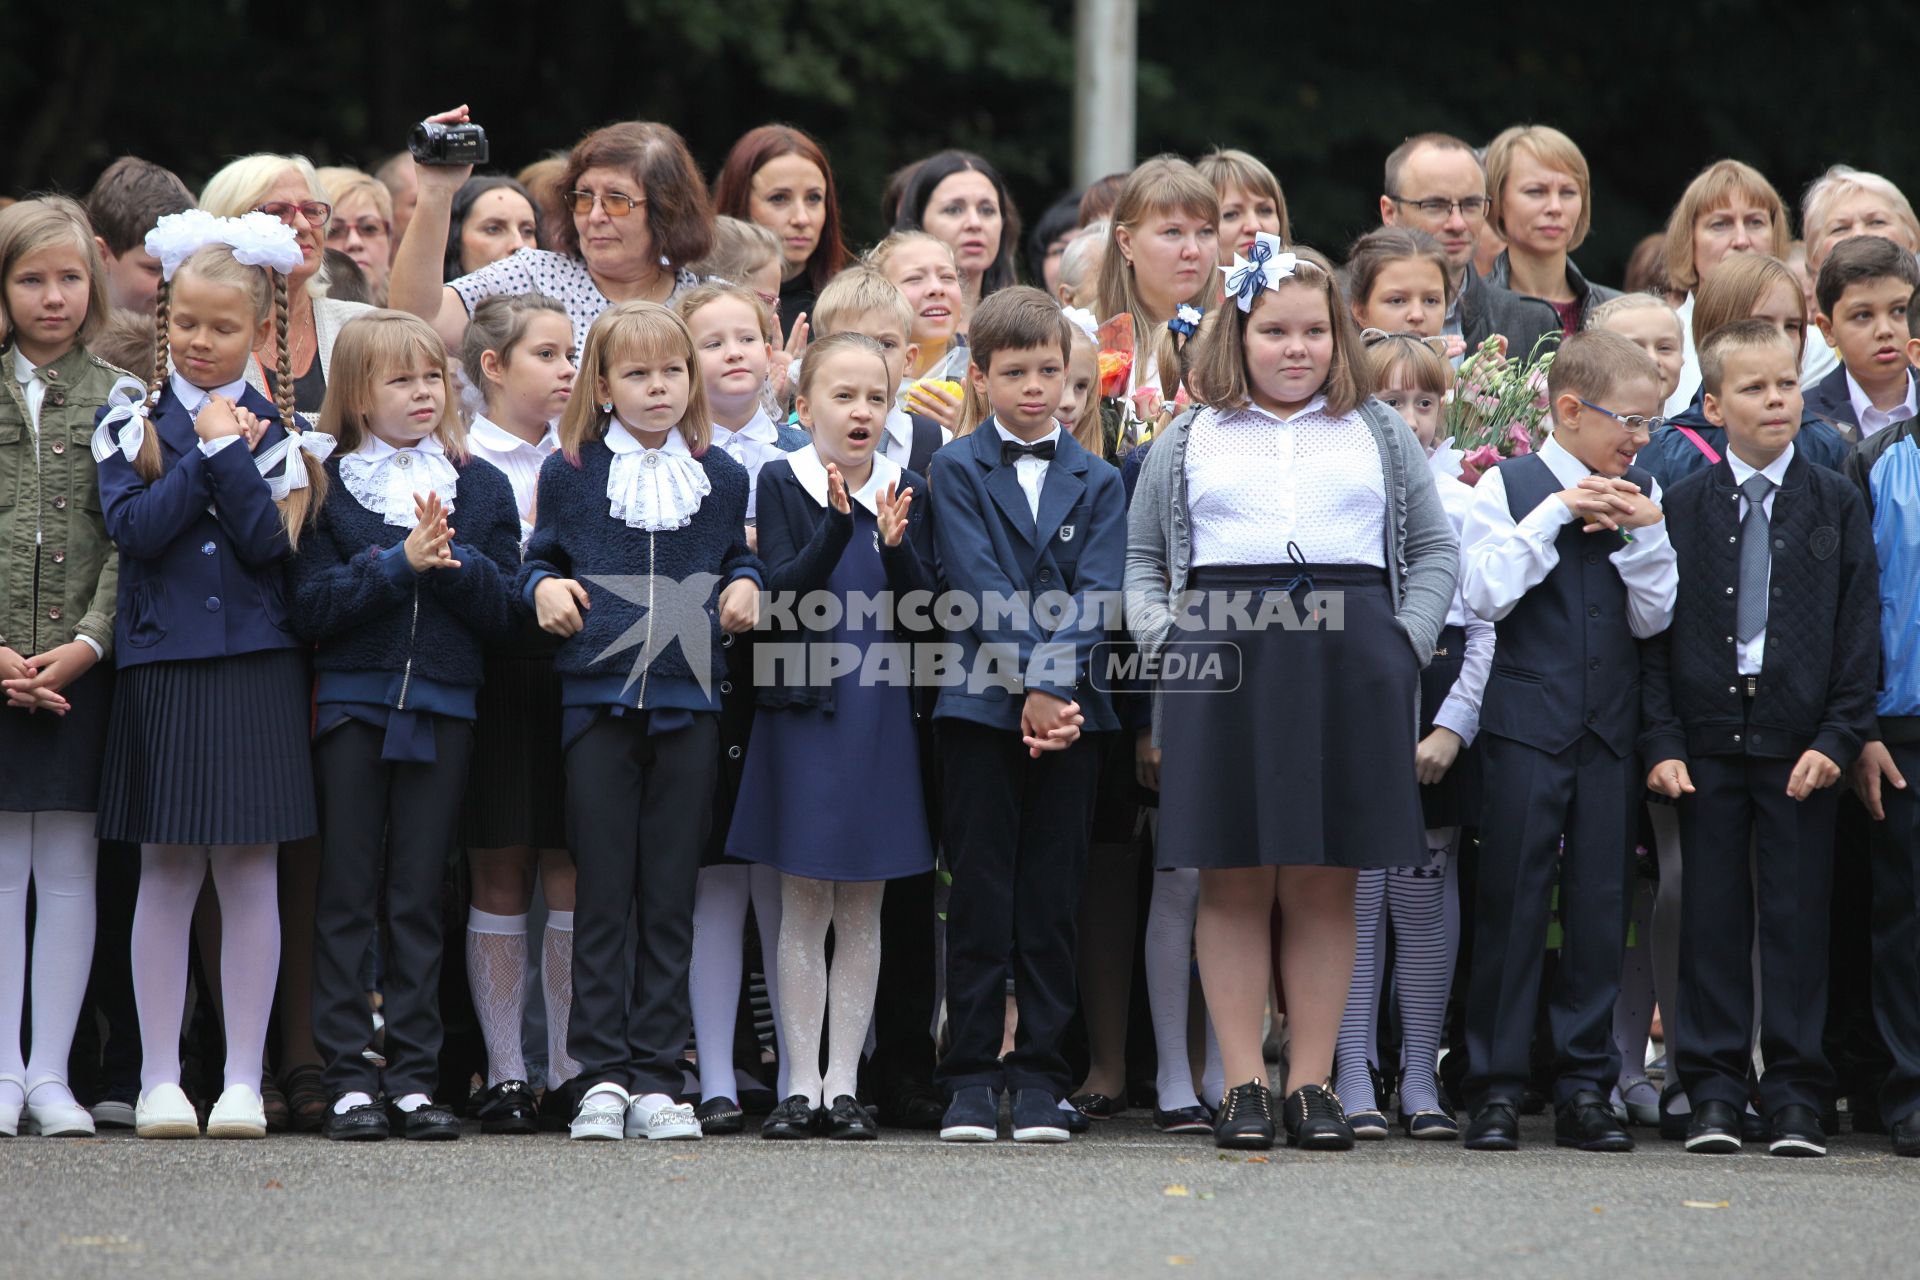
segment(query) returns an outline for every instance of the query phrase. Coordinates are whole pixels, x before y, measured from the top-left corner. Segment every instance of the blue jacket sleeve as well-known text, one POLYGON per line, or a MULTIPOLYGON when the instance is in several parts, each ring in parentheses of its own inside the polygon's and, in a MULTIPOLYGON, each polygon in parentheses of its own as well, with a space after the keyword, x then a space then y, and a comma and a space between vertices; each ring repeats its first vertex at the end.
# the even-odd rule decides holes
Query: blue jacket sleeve
MULTIPOLYGON (((159 560, 170 546, 196 523, 213 497, 206 464, 212 460, 192 449, 151 483, 141 478, 118 448, 97 464, 96 474, 106 532, 121 552, 137 560, 159 560)), ((154 424, 147 423, 146 431, 155 432, 154 424)), ((103 408, 95 418, 108 412, 103 408)))
POLYGON ((853 518, 828 506, 808 530, 804 514, 795 508, 807 498, 782 476, 773 485, 763 473, 757 525, 760 558, 766 569, 765 589, 770 592, 803 594, 824 589, 852 537, 853 518))
MULTIPOLYGON (((291 550, 281 513, 244 442, 224 447, 210 457, 204 457, 217 519, 229 536, 236 557, 250 567, 263 567, 284 560, 291 550)), ((258 450, 268 449, 286 436, 285 428, 276 422, 270 425, 259 442, 258 450)), ((289 457, 290 464, 303 465, 298 458, 289 457)))
POLYGON ((536 510, 536 526, 526 545, 524 558, 514 582, 514 593, 529 611, 533 610, 534 593, 540 581, 550 577, 569 578, 572 573, 572 560, 566 549, 557 513, 563 504, 562 483, 555 471, 555 465, 567 465, 563 455, 555 454, 543 466, 537 483, 536 510))
MULTIPOLYGON (((367 622, 409 605, 417 578, 407 561, 402 544, 382 551, 370 548, 343 555, 324 508, 291 561, 292 620, 301 637, 318 643, 329 640, 367 622)), ((338 500, 352 501, 342 490, 338 500)))

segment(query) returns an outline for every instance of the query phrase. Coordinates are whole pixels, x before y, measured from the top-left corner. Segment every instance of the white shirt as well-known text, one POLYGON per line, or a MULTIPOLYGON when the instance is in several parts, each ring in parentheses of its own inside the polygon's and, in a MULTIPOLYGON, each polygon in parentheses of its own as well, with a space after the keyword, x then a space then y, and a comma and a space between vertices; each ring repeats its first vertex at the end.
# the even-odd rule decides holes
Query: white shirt
POLYGON ((1907 377, 1906 396, 1904 402, 1890 410, 1883 411, 1873 406, 1870 398, 1854 377, 1850 370, 1844 376, 1862 441, 1889 426, 1920 415, 1920 407, 1916 406, 1915 379, 1910 370, 1907 377))
POLYGON ((1682 366, 1678 383, 1674 392, 1667 400, 1662 415, 1670 419, 1689 408, 1701 384, 1701 375, 1691 322, 1695 301, 1694 293, 1689 293, 1684 302, 1674 310, 1682 331, 1682 366))
MULTIPOLYGON (((1462 536, 1465 563, 1462 584, 1467 604, 1481 618, 1496 622, 1506 617, 1529 590, 1540 584, 1558 563, 1557 539, 1563 527, 1576 518, 1556 494, 1550 494, 1517 523, 1512 519, 1501 471, 1493 467, 1478 482, 1462 536)), ((1664 520, 1632 532, 1633 541, 1608 557, 1626 587, 1629 626, 1635 638, 1648 639, 1671 623, 1678 583, 1675 555, 1664 520)), ((1563 488, 1572 488, 1592 472, 1553 438, 1549 437, 1539 453, 1563 488)), ((1604 530, 1588 535, 1609 548, 1620 539, 1619 533, 1604 530)), ((1658 481, 1652 481, 1648 497, 1657 505, 1662 498, 1658 481)))
POLYGON ((522 548, 531 534, 539 471, 546 459, 560 447, 557 435, 551 423, 539 443, 529 443, 483 416, 475 416, 469 429, 468 446, 474 456, 490 463, 505 474, 512 488, 520 517, 522 548))
MULTIPOLYGON (((244 376, 228 384, 211 389, 202 388, 189 382, 175 370, 169 374, 171 387, 176 399, 186 408, 189 419, 195 419, 203 408, 216 396, 223 396, 237 405, 247 387, 244 376)), ((228 435, 200 441, 198 447, 204 455, 210 457, 234 441, 242 439, 240 435, 228 435)))
POLYGON ((616 419, 609 422, 604 439, 612 454, 607 489, 610 517, 624 521, 630 528, 661 531, 687 527, 711 490, 711 483, 698 459, 694 458, 682 433, 677 429, 669 430, 660 448, 649 448, 616 419))
POLYGON ((1385 482, 1373 433, 1357 411, 1337 418, 1328 414, 1324 397, 1318 396, 1284 420, 1252 404, 1236 410, 1202 409, 1192 423, 1185 463, 1192 527, 1192 563, 1196 566, 1228 564, 1281 565, 1289 563, 1292 543, 1307 563, 1385 566, 1385 482))
MULTIPOLYGON (((1461 738, 1463 745, 1471 745, 1477 735, 1484 692, 1490 673, 1496 638, 1494 624, 1478 617, 1467 608, 1461 588, 1457 585, 1446 619, 1447 626, 1465 629, 1465 651, 1462 669, 1434 717, 1435 726, 1449 728, 1461 738)), ((1456 476, 1435 466, 1434 477, 1436 489, 1458 539, 1474 499, 1474 490, 1456 476)))
POLYGON ((717 423, 712 426, 712 444, 745 467, 749 476, 749 496, 747 515, 749 520, 756 518, 758 474, 766 462, 785 456, 779 446, 777 428, 763 408, 757 411, 752 419, 737 432, 717 423))
MULTIPOLYGON (((913 425, 910 415, 896 404, 890 410, 885 422, 880 454, 901 467, 906 467, 911 459, 913 436, 913 425)), ((940 426, 941 445, 949 444, 953 438, 952 431, 940 426)))
MULTIPOLYGON (((1014 464, 1016 477, 1028 501, 1030 511, 1037 526, 1039 505, 1049 461, 1029 455, 1017 459, 1014 464)), ((1033 441, 1024 441, 1009 431, 995 419, 994 426, 1002 441, 1023 445, 1052 441, 1058 447, 1061 431, 1057 424, 1053 430, 1033 441)))
POLYGON ((1801 381, 1803 388, 1811 388, 1841 365, 1837 350, 1822 340, 1815 340, 1819 335, 1809 322, 1809 332, 1801 362, 1801 381))
MULTIPOLYGON (((1758 675, 1763 669, 1765 645, 1765 627, 1749 641, 1738 643, 1737 672, 1742 675, 1758 675)), ((1768 493, 1763 503, 1763 511, 1771 521, 1776 495, 1796 450, 1790 443, 1780 456, 1759 472, 1768 478, 1774 486, 1768 493)), ((1731 469, 1736 487, 1745 483, 1757 470, 1743 460, 1730 447, 1725 456, 1731 469)), ((1750 504, 1743 494, 1738 496, 1737 520, 1744 523, 1750 504)), ((1771 579, 1771 554, 1768 558, 1768 584, 1771 579)), ((1739 558, 1736 554, 1736 575, 1739 558)))
MULTIPOLYGON (((822 508, 830 507, 830 484, 825 462, 819 457, 816 446, 810 445, 797 451, 782 454, 805 492, 822 508)), ((850 504, 858 504, 878 516, 877 499, 890 484, 898 484, 902 471, 899 465, 884 457, 876 455, 873 460, 868 479, 859 490, 849 493, 850 504)))

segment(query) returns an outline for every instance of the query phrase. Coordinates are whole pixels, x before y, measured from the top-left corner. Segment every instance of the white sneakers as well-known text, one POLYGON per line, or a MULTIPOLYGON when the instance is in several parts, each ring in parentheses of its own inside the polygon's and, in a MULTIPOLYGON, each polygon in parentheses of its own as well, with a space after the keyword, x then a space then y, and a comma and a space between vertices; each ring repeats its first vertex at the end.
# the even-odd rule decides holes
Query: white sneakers
POLYGON ((210 1111, 206 1131, 206 1137, 217 1139, 261 1139, 267 1135, 262 1096, 254 1089, 242 1083, 227 1087, 210 1111))
POLYGON ((21 1093, 23 1103, 0 1102, 0 1137, 13 1137, 18 1135, 20 1117, 24 1101, 24 1081, 15 1076, 0 1076, 0 1085, 11 1085, 21 1093))
POLYGON ((703 1136, 693 1105, 675 1103, 668 1095, 656 1093, 634 1097, 618 1084, 603 1082, 592 1087, 584 1096, 569 1129, 570 1138, 586 1140, 617 1140, 642 1137, 653 1140, 697 1140, 703 1136))
POLYGON ((569 1129, 569 1138, 579 1140, 622 1140, 626 1135, 626 1118, 631 1099, 626 1090, 617 1084, 606 1082, 595 1085, 584 1095, 569 1129))
POLYGON ((63 1083, 56 1080, 43 1081, 28 1092, 25 1107, 28 1131, 51 1137, 81 1136, 90 1137, 95 1135, 95 1126, 90 1113, 75 1102, 63 1083), (51 1084, 62 1097, 49 1101, 36 1102, 34 1096, 51 1084))
POLYGON ((625 1137, 643 1137, 652 1140, 698 1140, 704 1135, 693 1105, 675 1103, 668 1095, 655 1093, 632 1098, 625 1119, 625 1137))
POLYGON ((200 1137, 200 1128, 197 1113, 184 1092, 177 1084, 162 1084, 141 1094, 135 1109, 135 1129, 139 1137, 160 1139, 200 1137))

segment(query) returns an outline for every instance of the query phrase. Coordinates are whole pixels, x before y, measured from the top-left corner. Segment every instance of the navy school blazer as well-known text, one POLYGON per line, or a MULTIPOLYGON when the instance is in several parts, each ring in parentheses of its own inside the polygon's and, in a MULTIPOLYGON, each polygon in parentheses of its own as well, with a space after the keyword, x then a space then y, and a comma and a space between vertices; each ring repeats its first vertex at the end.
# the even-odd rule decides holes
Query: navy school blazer
MULTIPOLYGON (((1804 404, 1806 416, 1817 418, 1836 427, 1850 440, 1858 442, 1860 435, 1858 417, 1853 404, 1849 387, 1847 370, 1843 364, 1804 391, 1804 404)), ((1909 386, 1916 376, 1910 367, 1908 372, 1909 386)))
MULTIPOLYGON (((98 485, 107 533, 119 549, 121 559, 114 659, 121 668, 148 662, 208 659, 299 646, 289 618, 286 565, 291 549, 278 509, 243 442, 225 446, 210 457, 201 452, 193 422, 168 383, 148 427, 158 435, 163 471, 152 483, 143 480, 118 448, 97 465, 98 485)), ((287 435, 274 404, 248 386, 237 402, 268 424, 255 452, 269 449, 287 435)), ((305 465, 297 452, 288 454, 287 465, 305 465)))
POLYGON ((1000 437, 990 416, 971 433, 942 447, 930 465, 934 538, 943 590, 973 597, 1035 597, 1063 591, 1075 599, 1071 618, 1056 630, 1048 630, 1054 620, 1033 609, 1024 620, 982 609, 970 627, 950 629, 946 638, 959 646, 962 678, 939 689, 934 717, 962 719, 1017 732, 1026 689, 1036 689, 1079 703, 1088 732, 1120 727, 1109 695, 1088 680, 1095 644, 1121 638, 1119 616, 1126 543, 1126 500, 1119 470, 1085 450, 1063 430, 1043 484, 1036 522, 1012 465, 1002 465, 1000 437), (1010 665, 1017 656, 1018 672, 988 680, 989 666, 979 651, 988 644, 1010 665), (1113 633, 1094 625, 1112 615, 1113 633))

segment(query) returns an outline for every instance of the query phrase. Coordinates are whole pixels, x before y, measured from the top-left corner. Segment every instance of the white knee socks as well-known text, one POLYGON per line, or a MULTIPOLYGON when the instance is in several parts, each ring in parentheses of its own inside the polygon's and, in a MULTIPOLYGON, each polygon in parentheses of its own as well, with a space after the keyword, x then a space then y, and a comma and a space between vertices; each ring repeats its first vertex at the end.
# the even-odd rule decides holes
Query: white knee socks
MULTIPOLYGON (((39 1103, 72 1102, 66 1087, 68 1059, 91 964, 95 929, 95 870, 97 849, 93 813, 60 812, 0 813, 0 1074, 24 1079, 26 1093, 50 1083, 58 1088, 40 1091, 39 1103), (19 1036, 26 969, 26 897, 30 878, 37 898, 32 967, 32 1059, 23 1063, 19 1036)), ((14 1085, 0 1085, 0 1103, 19 1103, 14 1085)))
POLYGON ((527 958, 526 913, 508 916, 486 912, 470 907, 466 944, 467 966, 470 990, 487 1051, 487 1084, 489 1088, 510 1080, 526 1080, 526 1069, 520 1043, 520 1026, 524 1008, 527 958))

